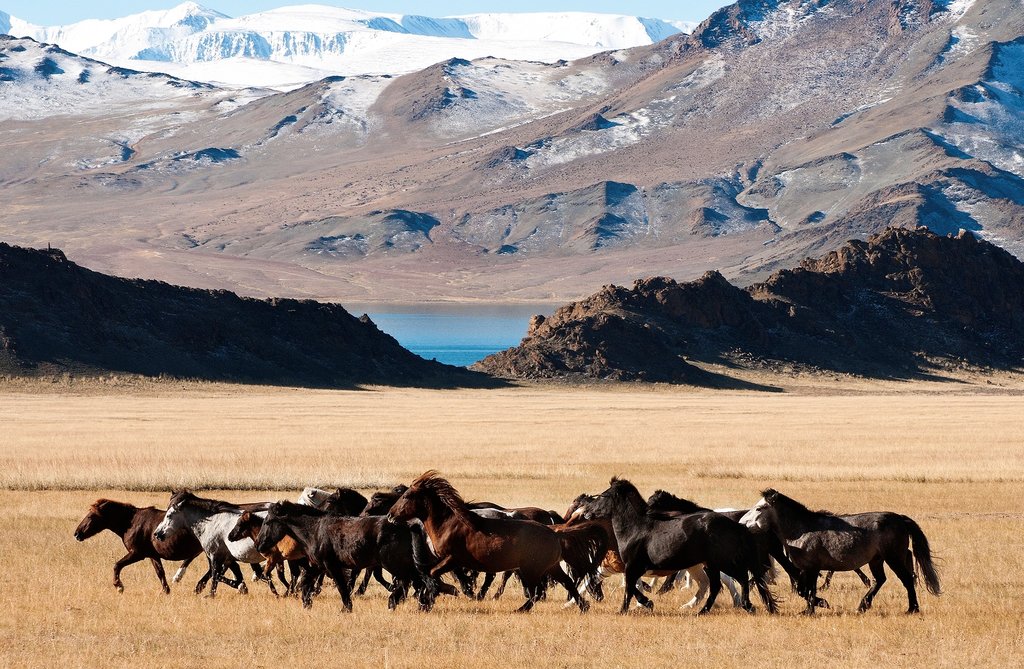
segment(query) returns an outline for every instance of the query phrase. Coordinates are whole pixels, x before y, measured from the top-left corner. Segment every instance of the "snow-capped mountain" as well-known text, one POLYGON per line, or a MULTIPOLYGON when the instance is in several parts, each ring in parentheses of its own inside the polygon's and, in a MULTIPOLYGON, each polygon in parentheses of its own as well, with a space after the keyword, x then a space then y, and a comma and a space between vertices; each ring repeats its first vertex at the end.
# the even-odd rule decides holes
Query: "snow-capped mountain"
MULTIPOLYGON (((713 268, 746 281, 890 225, 925 226, 942 233, 966 229, 1024 257, 1024 17, 1022 0, 741 0, 716 12, 693 31, 642 46, 607 51, 569 62, 447 58, 412 73, 326 77, 285 92, 227 89, 115 68, 27 38, 0 38, 0 174, 5 206, 0 238, 22 244, 60 243, 99 270, 254 293, 374 300, 565 300, 607 284, 659 273, 688 279, 713 268)), ((499 29, 479 18, 435 21, 338 11, 331 29, 349 26, 338 63, 382 44, 381 59, 430 43, 493 46, 499 29)), ((289 35, 314 35, 330 23, 290 9, 288 19, 221 19, 168 45, 196 54, 203 35, 263 35, 274 53, 288 51, 297 76, 314 71, 297 46, 266 26, 287 24, 289 35)), ((182 66, 231 69, 269 63, 244 54, 182 66)), ((494 19, 532 41, 566 28, 494 19)))
POLYGON ((515 60, 553 61, 575 59, 598 52, 647 45, 693 27, 689 23, 620 15, 573 12, 556 13, 480 14, 446 18, 378 13, 319 5, 291 6, 234 18, 189 2, 165 11, 150 11, 114 20, 89 20, 65 26, 41 28, 0 13, 0 31, 51 43, 79 54, 137 70, 166 72, 183 78, 233 85, 290 87, 332 75, 396 74, 414 71, 453 57, 468 59, 491 56, 515 60))

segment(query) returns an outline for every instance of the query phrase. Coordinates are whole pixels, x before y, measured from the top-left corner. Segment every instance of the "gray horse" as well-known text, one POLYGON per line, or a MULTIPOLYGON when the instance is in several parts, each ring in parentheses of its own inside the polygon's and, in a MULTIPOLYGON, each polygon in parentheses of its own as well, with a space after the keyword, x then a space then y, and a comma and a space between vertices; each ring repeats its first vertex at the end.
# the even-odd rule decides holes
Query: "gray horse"
POLYGON ((908 613, 919 612, 913 565, 915 559, 923 576, 928 592, 937 595, 941 593, 939 578, 933 562, 928 540, 916 522, 906 516, 890 512, 877 512, 838 516, 827 512, 810 510, 802 504, 772 489, 762 492, 763 498, 739 521, 756 531, 773 532, 784 545, 789 558, 800 573, 797 590, 809 603, 805 613, 813 614, 816 606, 828 607, 828 603, 816 596, 818 576, 821 570, 850 571, 867 564, 875 580, 862 599, 858 610, 862 612, 870 608, 874 597, 886 580, 885 565, 889 566, 906 588, 909 602, 908 613), (913 546, 912 558, 909 550, 913 546))

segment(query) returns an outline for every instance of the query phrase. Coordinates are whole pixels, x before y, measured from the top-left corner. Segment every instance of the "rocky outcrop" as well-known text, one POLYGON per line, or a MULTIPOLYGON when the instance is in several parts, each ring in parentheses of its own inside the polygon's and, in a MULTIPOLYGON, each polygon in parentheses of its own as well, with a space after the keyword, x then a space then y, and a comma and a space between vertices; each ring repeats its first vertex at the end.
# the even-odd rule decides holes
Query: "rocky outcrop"
POLYGON ((339 305, 292 299, 256 300, 229 292, 185 288, 160 282, 118 278, 87 270, 68 260, 61 251, 19 248, 0 243, 0 373, 26 375, 65 372, 119 372, 216 380, 325 387, 371 384, 444 386, 486 383, 484 376, 420 358, 400 346, 396 340, 379 330, 368 317, 356 318, 339 305))
POLYGON ((943 237, 922 228, 911 230, 891 228, 864 241, 855 240, 822 257, 774 274, 766 281, 741 290, 714 271, 688 284, 661 277, 636 281, 632 289, 608 286, 593 296, 558 309, 550 318, 534 318, 528 335, 519 346, 488 357, 476 368, 498 375, 519 378, 579 377, 678 382, 701 382, 695 361, 755 368, 774 368, 781 364, 809 370, 822 369, 876 376, 909 377, 947 366, 975 365, 1009 368, 1024 364, 1024 265, 1011 254, 966 232, 943 237))

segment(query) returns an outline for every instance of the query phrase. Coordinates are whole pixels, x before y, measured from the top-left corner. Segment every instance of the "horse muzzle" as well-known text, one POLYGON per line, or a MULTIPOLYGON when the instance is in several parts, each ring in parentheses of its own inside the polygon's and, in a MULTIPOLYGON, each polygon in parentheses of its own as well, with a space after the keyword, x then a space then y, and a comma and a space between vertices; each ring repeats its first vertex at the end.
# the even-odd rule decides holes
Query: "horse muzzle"
POLYGON ((158 540, 163 542, 166 538, 166 531, 165 531, 161 529, 154 532, 154 537, 158 540))
POLYGON ((77 541, 81 542, 85 540, 85 536, 84 535, 80 530, 76 530, 74 534, 74 536, 77 541))

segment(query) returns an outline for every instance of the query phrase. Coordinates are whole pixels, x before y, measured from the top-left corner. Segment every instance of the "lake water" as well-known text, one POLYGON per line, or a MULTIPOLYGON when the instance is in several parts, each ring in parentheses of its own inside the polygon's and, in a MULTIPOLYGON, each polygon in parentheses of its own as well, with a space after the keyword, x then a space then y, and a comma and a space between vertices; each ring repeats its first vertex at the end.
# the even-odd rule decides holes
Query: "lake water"
POLYGON ((406 348, 426 359, 434 359, 450 365, 468 366, 495 352, 518 345, 527 332, 530 318, 537 313, 549 315, 556 309, 555 305, 391 305, 371 304, 367 305, 346 305, 347 309, 356 316, 366 312, 378 327, 394 337, 406 348))

